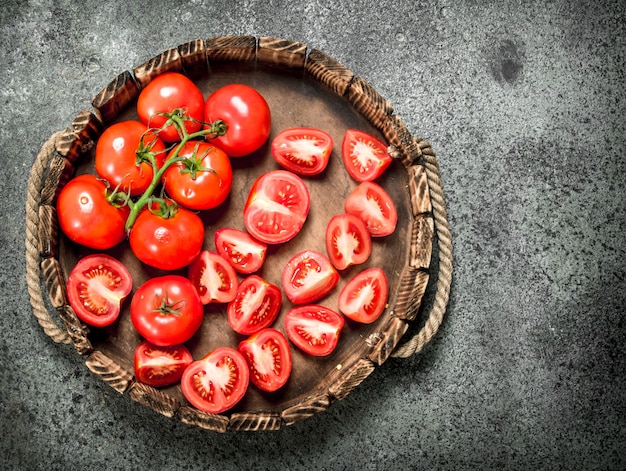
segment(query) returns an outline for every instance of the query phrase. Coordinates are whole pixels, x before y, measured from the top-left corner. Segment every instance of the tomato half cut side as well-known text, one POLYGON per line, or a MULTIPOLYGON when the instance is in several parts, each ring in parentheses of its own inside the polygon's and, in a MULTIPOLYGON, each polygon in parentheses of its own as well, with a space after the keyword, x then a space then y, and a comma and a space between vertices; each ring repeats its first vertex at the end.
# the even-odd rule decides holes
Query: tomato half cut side
POLYGON ((371 237, 364 222, 356 216, 349 214, 340 214, 332 217, 327 226, 325 241, 328 255, 331 262, 337 270, 343 270, 349 266, 363 263, 370 257, 372 245, 371 237))
POLYGON ((290 376, 292 368, 292 359, 289 344, 284 334, 274 328, 266 328, 239 343, 238 350, 242 353, 248 364, 250 375, 250 381, 261 390, 269 392, 276 391, 286 384, 290 376))
POLYGON ((152 344, 147 341, 143 341, 135 348, 134 355, 134 368, 137 381, 153 387, 161 387, 170 385, 179 382, 186 367, 194 361, 189 350, 183 345, 178 345, 166 347, 160 347, 152 344))
POLYGON ((364 270, 356 275, 347 282, 340 293, 338 301, 339 310, 347 317, 357 322, 367 324, 372 323, 378 319, 386 307, 388 296, 388 280, 383 270, 377 267, 364 270))
POLYGON ((216 303, 228 303, 234 299, 239 285, 238 279, 235 271, 228 261, 217 253, 204 250, 200 252, 199 256, 190 263, 188 270, 188 277, 196 288, 203 304, 216 303))
POLYGON ((238 289, 234 300, 230 302, 227 308, 228 322, 231 327, 235 332, 246 335, 250 335, 255 333, 262 329, 270 326, 277 317, 282 305, 282 295, 280 289, 257 275, 250 275, 241 282, 238 289))
POLYGON ((289 128, 280 132, 272 141, 272 154, 276 162, 284 168, 299 175, 306 176, 316 175, 322 172, 327 166, 333 147, 333 139, 329 134, 319 129, 313 128, 289 128))
POLYGON ((282 277, 282 284, 284 292, 291 302, 295 304, 308 304, 316 301, 324 297, 334 289, 339 280, 339 275, 337 271, 326 256, 316 251, 310 250, 304 250, 293 256, 287 263, 284 269, 282 277))
POLYGON ((202 411, 212 414, 218 414, 235 406, 244 396, 247 390, 249 382, 249 370, 245 359, 239 351, 229 347, 218 347, 203 358, 192 363, 186 368, 181 379, 181 386, 184 396, 193 406, 202 411))
POLYGON ((130 293, 132 289, 132 277, 127 268, 118 260, 106 254, 95 254, 84 257, 77 263, 68 276, 66 290, 69 303, 79 319, 90 325, 97 327, 102 327, 110 325, 118 318, 122 302, 130 293))
POLYGON ((375 137, 362 131, 354 129, 350 129, 346 131, 342 144, 342 158, 346 169, 351 177, 360 182, 376 180, 388 168, 393 159, 389 154, 387 149, 387 145, 375 137))
POLYGON ((286 314, 284 323, 286 333, 292 343, 301 350, 310 355, 317 356, 324 356, 328 355, 335 350, 339 340, 341 331, 344 325, 344 319, 342 315, 333 310, 318 304, 312 304, 312 305, 300 306, 290 309, 286 314))
POLYGON ((267 244, 278 244, 286 242, 294 238, 301 230, 308 215, 310 207, 310 195, 307 187, 303 180, 293 173, 285 170, 275 170, 266 173, 259 177, 252 186, 244 208, 244 222, 247 230, 254 238, 267 244))
POLYGON ((370 234, 374 237, 383 237, 391 234, 395 231, 398 217, 396 207, 388 193, 379 185, 374 182, 365 182, 360 184, 349 194, 344 203, 344 208, 347 213, 355 215, 364 221, 370 234))
POLYGON ((263 264, 267 253, 267 245, 261 242, 256 240, 246 232, 238 229, 230 228, 221 228, 216 231, 214 235, 214 239, 216 251, 229 262, 236 271, 242 274, 250 274, 259 270, 263 264))

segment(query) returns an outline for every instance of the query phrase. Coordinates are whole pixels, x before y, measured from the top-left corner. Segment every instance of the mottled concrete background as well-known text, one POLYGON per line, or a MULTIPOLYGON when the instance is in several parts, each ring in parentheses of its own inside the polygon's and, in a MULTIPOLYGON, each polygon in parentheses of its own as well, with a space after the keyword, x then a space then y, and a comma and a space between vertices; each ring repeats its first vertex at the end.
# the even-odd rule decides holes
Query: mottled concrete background
POLYGON ((558 0, 549 2, 413 1, 290 2, 280 1, 35 1, 4 2, 0 12, 0 127, 2 216, 0 278, 0 469, 622 469, 626 468, 626 235, 625 185, 626 181, 626 10, 623 2, 558 0), (117 74, 190 39, 242 34, 298 40, 325 52, 371 83, 391 104, 413 133, 428 139, 438 154, 454 241, 455 275, 448 315, 436 339, 422 353, 407 360, 392 359, 377 369, 358 389, 324 413, 275 433, 210 433, 164 418, 120 395, 89 372, 71 347, 56 345, 43 334, 30 312, 24 274, 25 201, 28 171, 42 143, 55 131, 66 127, 80 110, 90 108, 90 99, 117 74))

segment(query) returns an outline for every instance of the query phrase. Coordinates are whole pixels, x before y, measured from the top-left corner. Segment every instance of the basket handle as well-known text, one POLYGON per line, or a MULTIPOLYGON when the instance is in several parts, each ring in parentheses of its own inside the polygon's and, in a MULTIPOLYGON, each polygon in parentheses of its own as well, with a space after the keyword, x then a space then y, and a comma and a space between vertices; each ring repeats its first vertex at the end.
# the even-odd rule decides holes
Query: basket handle
POLYGON ((28 290, 33 313, 46 334, 55 342, 67 344, 72 343, 67 329, 58 327, 51 317, 43 298, 41 280, 41 269, 40 265, 41 255, 39 251, 39 208, 41 201, 41 193, 47 170, 57 148, 57 143, 64 131, 57 131, 43 145, 37 156, 29 174, 26 204, 26 277, 28 290))
POLYGON ((434 151, 428 142, 417 139, 413 139, 422 150, 429 187, 436 232, 438 241, 439 263, 435 296, 429 315, 423 327, 411 338, 397 347, 390 356, 405 358, 421 351, 430 341, 439 329, 446 311, 449 298, 453 267, 452 244, 443 190, 440 178, 438 162, 434 151))

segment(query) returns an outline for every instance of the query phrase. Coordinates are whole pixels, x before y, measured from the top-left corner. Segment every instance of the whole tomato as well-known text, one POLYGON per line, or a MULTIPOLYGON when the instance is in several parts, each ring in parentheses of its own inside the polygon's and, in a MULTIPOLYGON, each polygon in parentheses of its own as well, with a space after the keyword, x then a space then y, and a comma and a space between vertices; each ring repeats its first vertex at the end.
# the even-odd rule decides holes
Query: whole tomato
MULTIPOLYGON (((187 141, 179 151, 178 156, 184 158, 168 167, 163 176, 163 180, 166 192, 174 201, 187 208, 197 210, 204 210, 213 209, 225 201, 231 191, 233 175, 229 157, 226 153, 214 145, 199 141, 187 141)), ((175 150, 172 150, 168 156, 168 160, 172 157, 175 150)))
POLYGON ((217 90, 210 95, 205 103, 204 116, 205 122, 211 123, 219 119, 225 122, 227 129, 225 135, 217 137, 211 140, 231 157, 239 157, 247 155, 259 149, 268 139, 271 128, 271 115, 269 106, 263 96, 254 88, 241 84, 229 84, 217 90))
POLYGON ((181 344, 190 339, 200 327, 203 321, 204 311, 199 295, 190 280, 182 276, 176 275, 167 275, 149 279, 137 289, 131 302, 130 311, 131 320, 138 333, 152 344, 163 347, 181 344))
POLYGON ((65 185, 58 196, 57 205, 57 215, 60 228, 69 239, 84 246, 100 250, 111 248, 126 238, 125 223, 130 211, 127 205, 121 206, 112 201, 106 184, 91 174, 84 174, 74 178, 65 185))
POLYGON ((155 208, 148 208, 143 210, 136 219, 129 236, 131 249, 137 258, 144 263, 153 267, 164 270, 177 270, 190 264, 200 253, 204 240, 204 224, 197 214, 171 203, 155 205, 155 208))
MULTIPOLYGON (((159 75, 146 85, 139 95, 137 103, 137 112, 141 122, 152 128, 160 128, 166 124, 168 118, 158 113, 170 113, 177 109, 182 110, 182 115, 185 119, 184 126, 188 134, 201 130, 204 107, 204 97, 201 91, 193 81, 184 75, 176 72, 166 72, 159 75)), ((166 142, 175 142, 180 140, 179 130, 171 124, 159 131, 159 137, 166 142)))
POLYGON ((159 168, 162 164, 165 153, 165 145, 154 133, 148 132, 148 128, 142 122, 130 120, 113 124, 104 131, 98 140, 95 153, 95 168, 98 175, 109 182, 112 187, 118 187, 131 196, 136 196, 144 193, 152 181, 154 173, 153 165, 147 160, 143 159, 149 151, 154 154, 155 163, 159 168))

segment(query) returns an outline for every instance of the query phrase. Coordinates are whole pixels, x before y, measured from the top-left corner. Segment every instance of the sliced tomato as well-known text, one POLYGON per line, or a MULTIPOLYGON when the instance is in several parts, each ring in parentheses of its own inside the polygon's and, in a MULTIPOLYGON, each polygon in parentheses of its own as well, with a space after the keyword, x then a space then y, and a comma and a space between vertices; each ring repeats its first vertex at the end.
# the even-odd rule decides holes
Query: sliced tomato
POLYGON ((147 341, 143 341, 135 348, 134 355, 134 367, 136 380, 149 386, 158 387, 170 385, 180 381, 184 370, 193 360, 191 353, 184 345, 178 345, 166 347, 162 347, 154 345, 147 341))
POLYGON ((181 379, 181 388, 186 399, 199 410, 212 414, 218 414, 235 406, 243 397, 247 390, 249 382, 249 370, 245 359, 239 351, 229 347, 218 347, 203 358, 192 363, 186 368, 181 379))
POLYGON ((395 231, 398 217, 396 208, 390 196, 381 186, 374 182, 365 182, 358 185, 348 196, 345 201, 344 206, 346 213, 352 214, 357 216, 364 221, 370 234, 374 237, 380 237, 389 235, 395 231))
POLYGON ((241 282, 238 289, 234 300, 229 303, 227 310, 229 324, 234 331, 245 335, 249 335, 255 333, 264 328, 268 327, 274 322, 280 310, 282 303, 282 295, 279 288, 256 275, 250 275, 241 282))
POLYGON ((387 145, 375 137, 362 131, 353 129, 348 129, 345 134, 342 145, 342 156, 345 167, 351 177, 360 182, 367 181, 371 181, 379 177, 389 166, 393 159, 389 154, 387 149, 387 145))
POLYGON ((262 391, 273 392, 285 385, 291 374, 292 364, 291 351, 287 340, 283 333, 275 329, 266 328, 239 343, 238 349, 243 355, 247 362, 250 373, 250 381, 262 391))
POLYGON ((331 262, 338 270, 342 270, 351 265, 364 263, 370 256, 372 244, 370 235, 364 222, 356 216, 349 214, 340 214, 332 217, 327 226, 325 239, 327 251, 331 262))
POLYGON ((311 128, 290 128, 282 131, 272 140, 272 154, 276 162, 284 168, 299 175, 307 176, 316 175, 322 172, 327 166, 334 145, 332 137, 327 133, 319 129, 311 128))
POLYGON ((339 310, 346 316, 354 321, 366 324, 372 323, 378 319, 384 310, 388 299, 388 280, 383 270, 379 268, 370 268, 359 273, 349 280, 340 293, 338 301, 339 310))
POLYGON ((95 254, 84 257, 77 263, 68 276, 66 291, 70 305, 80 320, 92 326, 103 327, 111 324, 119 317, 121 303, 130 293, 132 289, 132 277, 127 268, 118 260, 106 254, 95 254))
POLYGON ((304 250, 293 256, 287 263, 284 269, 282 277, 282 284, 284 292, 292 303, 297 304, 306 304, 314 302, 320 299, 332 291, 338 283, 339 278, 339 274, 326 256, 316 251, 310 250, 304 250))
POLYGON ((291 172, 283 170, 275 170, 266 173, 259 177, 252 186, 244 208, 244 221, 246 228, 251 235, 258 240, 268 244, 277 244, 286 242, 296 236, 300 231, 308 215, 310 207, 310 195, 307 187, 301 178, 291 172))
POLYGON ((267 245, 261 242, 256 240, 246 232, 238 229, 230 228, 222 228, 215 231, 214 239, 216 251, 229 262, 236 271, 243 274, 250 274, 260 269, 264 262, 267 250, 267 245))
POLYGON ((284 323, 287 335, 292 342, 300 349, 308 354, 315 356, 325 356, 331 353, 336 347, 338 343, 341 331, 344 325, 344 319, 342 315, 326 307, 315 304, 300 306, 290 309, 286 314, 284 323))
POLYGON ((188 272, 188 277, 196 288, 203 304, 216 303, 228 303, 234 299, 239 285, 236 272, 226 259, 217 253, 203 250, 193 262, 189 265, 188 272))

